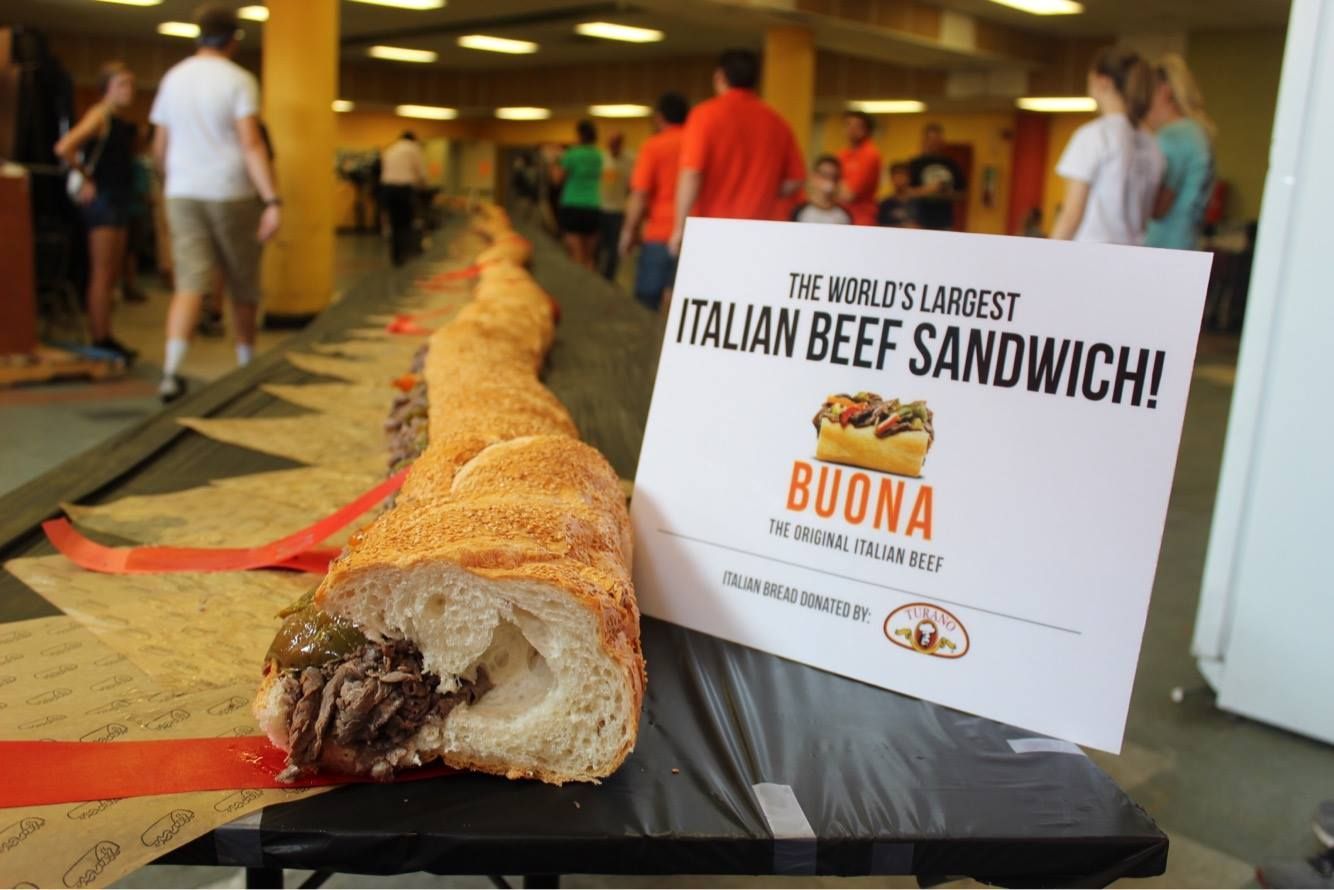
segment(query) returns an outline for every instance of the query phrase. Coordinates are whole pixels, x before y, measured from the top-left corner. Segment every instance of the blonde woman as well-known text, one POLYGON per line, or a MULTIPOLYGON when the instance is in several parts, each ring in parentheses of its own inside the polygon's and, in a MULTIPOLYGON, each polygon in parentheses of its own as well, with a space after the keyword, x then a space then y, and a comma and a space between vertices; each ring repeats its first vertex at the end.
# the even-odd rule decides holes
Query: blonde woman
POLYGON ((82 175, 82 185, 75 198, 80 206, 88 234, 89 271, 86 301, 91 345, 132 362, 138 353, 113 338, 111 328, 112 289, 123 271, 130 206, 132 202, 136 126, 119 115, 134 100, 134 74, 122 63, 112 62, 102 67, 99 77, 100 99, 54 146, 54 153, 82 175))
POLYGON ((1145 123, 1153 132, 1167 164, 1153 219, 1148 225, 1146 246, 1181 249, 1195 249, 1198 244, 1202 220, 1213 184, 1214 166, 1212 143, 1215 133, 1214 124, 1205 112, 1203 98, 1184 60, 1177 54, 1168 54, 1161 59, 1155 69, 1155 84, 1152 99, 1145 123))
POLYGON ((1097 101, 1100 117, 1081 126, 1069 140, 1057 166, 1057 172, 1065 181, 1066 189, 1062 207, 1049 236, 1056 239, 1136 245, 1142 244, 1163 173, 1164 159, 1152 136, 1141 128, 1152 98, 1153 71, 1139 55, 1130 50, 1112 47, 1103 50, 1096 56, 1088 74, 1088 93, 1097 101))

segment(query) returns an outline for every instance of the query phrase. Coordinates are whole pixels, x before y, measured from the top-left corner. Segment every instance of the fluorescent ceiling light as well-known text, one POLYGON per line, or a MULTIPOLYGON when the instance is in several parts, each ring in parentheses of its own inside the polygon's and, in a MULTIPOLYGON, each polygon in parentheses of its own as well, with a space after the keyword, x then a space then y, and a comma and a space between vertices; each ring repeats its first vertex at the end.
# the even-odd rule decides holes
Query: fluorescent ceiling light
POLYGON ((1054 113, 1071 112, 1096 112, 1097 104, 1093 98, 1085 96, 1069 96, 1067 97, 1023 97, 1015 101, 1018 108, 1029 111, 1054 113))
POLYGON ((865 100, 848 102, 848 109, 856 111, 860 111, 870 114, 896 114, 919 113, 927 110, 924 101, 900 99, 898 100, 865 100))
POLYGON ((353 1, 367 4, 413 10, 427 10, 445 7, 445 0, 353 0, 353 1))
POLYGON ((636 27, 598 21, 581 23, 575 26, 575 32, 587 36, 605 39, 636 43, 648 43, 662 41, 665 35, 662 31, 654 29, 636 27))
POLYGON ((403 104, 395 107, 395 114, 404 117, 434 120, 448 120, 455 119, 458 115, 457 109, 448 107, 403 104))
POLYGON ((172 21, 168 21, 159 24, 157 27, 157 33, 167 36, 179 37, 193 39, 198 38, 200 31, 198 25, 192 23, 172 21))
POLYGON ((995 3, 1035 15, 1062 15, 1079 14, 1084 11, 1083 5, 1075 0, 991 0, 995 3))
POLYGON ((237 12, 238 17, 245 20, 256 22, 266 22, 269 18, 269 11, 266 6, 260 5, 248 5, 240 8, 237 12))
POLYGON ((439 56, 435 51, 380 45, 373 45, 368 50, 368 54, 372 57, 380 59, 416 63, 434 63, 439 56))
POLYGON ((140 7, 147 7, 160 5, 164 0, 101 0, 101 2, 140 7))
POLYGON ((528 54, 538 52, 538 44, 529 41, 517 40, 486 35, 474 34, 457 37, 457 44, 462 47, 472 49, 493 52, 512 54, 528 54))
POLYGON ((551 109, 541 107, 524 107, 503 107, 497 108, 495 113, 497 118, 508 120, 543 120, 551 117, 551 109))
POLYGON ((332 110, 335 112, 348 112, 354 109, 355 105, 354 101, 343 99, 335 99, 332 103, 332 110))
POLYGON ((611 118, 637 118, 650 116, 653 110, 649 105, 627 104, 602 104, 588 106, 589 114, 596 117, 611 118))

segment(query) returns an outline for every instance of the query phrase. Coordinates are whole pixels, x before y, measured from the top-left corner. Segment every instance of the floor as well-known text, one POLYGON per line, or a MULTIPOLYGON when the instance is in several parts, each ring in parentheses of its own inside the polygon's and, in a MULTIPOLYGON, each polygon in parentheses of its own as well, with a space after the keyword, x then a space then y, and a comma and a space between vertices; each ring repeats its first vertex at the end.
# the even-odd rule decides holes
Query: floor
MULTIPOLYGON (((1202 337, 1123 754, 1091 755, 1172 837, 1168 874, 1152 881, 1124 881, 1125 886, 1222 887, 1255 886, 1252 865, 1267 858, 1294 858, 1312 853, 1309 817, 1318 800, 1334 796, 1334 748, 1219 711, 1195 667, 1189 647, 1236 361, 1237 338, 1213 334, 1202 337)), ((71 384, 0 392, 0 491, 8 490, 157 409, 153 391, 166 295, 155 290, 146 304, 118 309, 117 335, 144 352, 139 366, 126 379, 106 384, 71 384)), ((120 886, 240 887, 244 877, 238 870, 150 867, 121 882, 120 886)), ((813 882, 739 878, 644 878, 569 876, 565 886, 807 886, 813 882)), ((339 243, 339 287, 384 262, 374 239, 343 238, 339 243)), ((487 887, 485 878, 448 879, 418 873, 394 878, 338 876, 326 886, 487 887)), ((187 373, 204 381, 228 372, 234 361, 227 341, 200 341, 189 355, 187 373)), ((817 886, 882 887, 915 886, 903 879, 821 879, 817 886)), ((282 343, 282 334, 264 334, 259 347, 267 350, 282 343)), ((289 887, 306 877, 288 873, 289 887)))
MULTIPOLYGON (((146 275, 139 284, 149 297, 144 303, 117 303, 112 320, 116 337, 141 353, 124 377, 104 382, 69 381, 31 387, 0 389, 0 427, 5 431, 0 446, 0 495, 155 413, 161 406, 156 394, 164 351, 164 321, 170 294, 155 275, 146 275)), ((230 333, 218 338, 196 337, 191 346, 183 370, 190 384, 199 386, 222 376, 237 367, 230 333)), ((340 237, 336 257, 336 289, 341 291, 366 274, 387 264, 385 250, 374 237, 340 237)), ((261 330, 256 346, 257 354, 280 345, 291 332, 261 330)), ((72 335, 65 331, 55 333, 61 339, 72 335)))

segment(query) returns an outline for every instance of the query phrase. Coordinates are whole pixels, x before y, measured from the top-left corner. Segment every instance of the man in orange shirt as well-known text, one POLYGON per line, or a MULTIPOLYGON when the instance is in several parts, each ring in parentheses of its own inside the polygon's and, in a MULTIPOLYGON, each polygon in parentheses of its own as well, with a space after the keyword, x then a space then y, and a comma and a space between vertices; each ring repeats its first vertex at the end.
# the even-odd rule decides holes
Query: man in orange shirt
POLYGON ((630 180, 630 195, 626 203, 624 223, 619 236, 619 253, 625 257, 640 238, 640 224, 643 220, 642 245, 636 271, 635 298, 654 311, 669 303, 676 270, 676 257, 667 249, 675 221, 675 202, 683 129, 689 109, 686 99, 678 93, 668 91, 659 98, 654 116, 655 134, 647 139, 641 147, 630 180))
POLYGON ((716 97, 699 104, 690 115, 685 128, 677 189, 675 225, 669 246, 673 254, 679 253, 686 219, 689 215, 741 219, 776 219, 779 199, 796 193, 805 181, 805 166, 791 128, 784 119, 753 92, 759 76, 759 59, 753 51, 732 49, 724 52, 712 78, 716 97))
POLYGON ((880 181, 881 157, 871 138, 874 128, 874 122, 870 115, 861 111, 851 111, 844 115, 845 133, 849 144, 837 153, 842 170, 842 182, 840 188, 840 200, 850 213, 855 225, 875 225, 877 212, 876 200, 880 181))

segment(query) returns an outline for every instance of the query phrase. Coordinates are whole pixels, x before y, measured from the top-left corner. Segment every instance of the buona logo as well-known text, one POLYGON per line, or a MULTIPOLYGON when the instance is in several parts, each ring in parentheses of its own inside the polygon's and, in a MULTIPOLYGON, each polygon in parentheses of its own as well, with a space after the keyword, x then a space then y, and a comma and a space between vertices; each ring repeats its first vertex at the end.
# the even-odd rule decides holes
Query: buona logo
POLYGON ((918 602, 900 606, 888 615, 883 626, 885 636, 892 643, 903 648, 922 654, 945 658, 961 658, 969 651, 970 643, 968 632, 956 616, 944 609, 927 603, 918 602))

